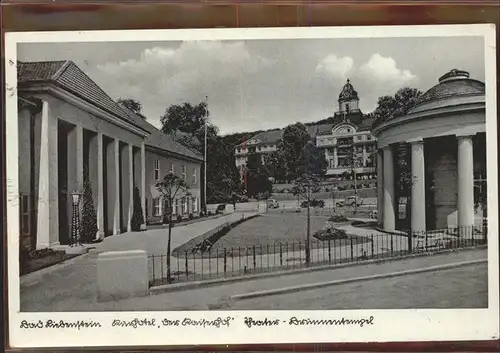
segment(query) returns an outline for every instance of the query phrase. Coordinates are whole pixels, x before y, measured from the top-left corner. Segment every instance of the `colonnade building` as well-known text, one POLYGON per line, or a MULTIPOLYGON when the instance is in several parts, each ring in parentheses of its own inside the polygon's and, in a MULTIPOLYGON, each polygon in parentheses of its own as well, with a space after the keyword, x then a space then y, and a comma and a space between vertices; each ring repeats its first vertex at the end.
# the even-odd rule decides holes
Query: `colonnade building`
POLYGON ((468 72, 454 69, 439 78, 439 83, 420 96, 415 106, 404 115, 393 117, 375 125, 371 132, 377 137, 378 147, 377 160, 379 225, 385 230, 408 229, 415 231, 456 228, 467 229, 469 235, 472 228, 481 226, 486 216, 486 154, 485 87, 484 83, 470 78, 468 72), (407 172, 411 177, 406 189, 401 182, 402 172, 407 172))
POLYGON ((129 111, 115 102, 80 69, 72 61, 54 61, 50 62, 18 62, 18 122, 20 228, 22 245, 32 250, 69 244, 72 211, 71 192, 83 192, 84 183, 90 182, 93 202, 96 212, 98 230, 94 240, 100 240, 109 235, 115 235, 131 230, 134 205, 134 193, 138 192, 145 223, 161 220, 164 203, 154 184, 167 172, 171 171, 183 177, 190 187, 191 195, 187 198, 178 199, 173 211, 184 218, 201 210, 200 171, 204 158, 176 142, 147 122, 144 118, 129 111))

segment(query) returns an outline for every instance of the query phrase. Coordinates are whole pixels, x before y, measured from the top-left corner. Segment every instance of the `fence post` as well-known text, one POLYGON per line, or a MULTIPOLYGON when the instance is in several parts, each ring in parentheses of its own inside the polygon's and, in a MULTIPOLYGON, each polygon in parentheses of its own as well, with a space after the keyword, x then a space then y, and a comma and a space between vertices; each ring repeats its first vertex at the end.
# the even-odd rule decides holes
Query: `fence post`
POLYGON ((428 235, 426 231, 425 232, 425 251, 427 251, 428 245, 428 235))
POLYGON ((152 268, 153 284, 155 280, 155 256, 153 253, 152 258, 152 264, 153 262, 152 268))
POLYGON ((280 242, 279 246, 279 250, 280 264, 281 268, 283 265, 283 256, 282 249, 282 245, 280 242))
POLYGON ((269 270, 270 257, 269 248, 269 244, 267 244, 266 247, 266 255, 267 263, 267 267, 269 270))
POLYGON ((374 257, 374 241, 373 234, 370 236, 371 240, 371 256, 373 260, 374 257))
POLYGON ((351 256, 351 260, 352 262, 354 258, 353 249, 353 239, 351 236, 350 241, 350 246, 351 256))
POLYGON ((393 234, 391 234, 391 239, 390 237, 391 243, 391 256, 393 256, 393 234))
POLYGON ((227 252, 225 247, 224 249, 224 275, 226 275, 227 269, 227 252))
POLYGON ((331 241, 329 238, 328 243, 328 259, 330 265, 331 262, 331 241))
POLYGON ((188 253, 189 252, 185 251, 185 269, 186 279, 188 279, 188 253))
POLYGON ((410 255, 413 251, 412 247, 414 246, 412 246, 413 240, 413 233, 411 229, 408 232, 408 252, 410 255))
POLYGON ((256 269, 256 249, 254 244, 253 247, 253 268, 256 269))

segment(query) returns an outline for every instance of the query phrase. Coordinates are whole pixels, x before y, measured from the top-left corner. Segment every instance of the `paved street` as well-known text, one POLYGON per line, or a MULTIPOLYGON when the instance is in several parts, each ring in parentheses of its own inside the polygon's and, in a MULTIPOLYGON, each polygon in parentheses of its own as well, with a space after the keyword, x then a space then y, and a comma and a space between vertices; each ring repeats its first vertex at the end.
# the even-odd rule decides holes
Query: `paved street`
POLYGON ((476 265, 472 265, 446 270, 390 278, 380 279, 310 290, 282 295, 277 295, 237 301, 231 306, 231 310, 297 310, 320 309, 329 310, 352 309, 396 309, 419 308, 484 308, 488 306, 487 263, 476 265))
MULTIPOLYGON (((161 294, 157 294, 139 298, 131 298, 115 302, 97 303, 96 298, 95 275, 95 261, 82 259, 75 264, 21 286, 21 311, 57 311, 158 310, 206 310, 213 307, 223 298, 239 294, 262 290, 282 288, 290 286, 374 275, 460 262, 487 259, 487 250, 464 251, 453 253, 413 258, 377 264, 355 266, 323 271, 299 273, 287 276, 255 279, 234 283, 161 294)), ((484 297, 486 282, 486 266, 477 266, 473 272, 448 272, 434 281, 428 282, 435 273, 425 273, 414 276, 406 282, 411 287, 400 289, 399 293, 393 281, 376 280, 369 291, 361 291, 357 288, 361 283, 345 287, 342 297, 352 301, 345 303, 352 305, 356 304, 360 308, 373 307, 372 297, 387 297, 384 305, 391 305, 389 294, 394 296, 394 306, 410 308, 417 304, 430 305, 435 300, 443 307, 458 307, 478 306, 480 302, 484 303, 484 297), (424 298, 431 290, 436 292, 432 297, 424 298), (463 292, 461 301, 452 298, 463 292), (410 293, 421 293, 418 297, 410 293), (404 291, 407 295, 401 296, 404 291)), ((312 300, 307 297, 296 305, 308 305, 308 309, 320 309, 323 304, 321 300, 312 300)), ((343 287, 338 286, 314 291, 320 293, 330 293, 343 287)), ((265 306, 268 300, 272 301, 271 297, 255 300, 265 306)), ((236 302, 236 305, 249 306, 248 302, 236 302)), ((302 292, 292 295, 301 298, 302 292)))

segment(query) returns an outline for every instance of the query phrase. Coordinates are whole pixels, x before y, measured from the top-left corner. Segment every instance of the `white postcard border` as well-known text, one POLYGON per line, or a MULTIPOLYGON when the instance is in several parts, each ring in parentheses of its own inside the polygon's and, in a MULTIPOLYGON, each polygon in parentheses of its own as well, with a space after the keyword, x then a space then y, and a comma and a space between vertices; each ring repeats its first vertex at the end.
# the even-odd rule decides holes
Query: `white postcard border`
POLYGON ((152 30, 39 32, 5 33, 6 93, 6 144, 7 220, 8 248, 9 337, 11 347, 131 346, 135 345, 230 344, 340 342, 439 341, 499 339, 499 327, 498 318, 499 304, 498 241, 498 220, 494 217, 489 217, 488 256, 488 309, 426 310, 263 311, 114 312, 36 313, 20 313, 20 290, 18 244, 19 240, 18 155, 17 126, 17 75, 16 66, 17 43, 62 42, 146 41, 285 39, 425 37, 482 36, 485 40, 486 95, 488 207, 490 215, 496 215, 498 208, 496 93, 496 59, 495 26, 491 24, 475 25, 330 27, 226 29, 152 30), (182 320, 187 317, 195 320, 234 317, 229 326, 200 328, 186 326, 174 327, 158 327, 120 328, 111 326, 113 319, 131 320, 135 318, 155 319, 159 324, 163 318, 182 320), (26 320, 32 322, 47 320, 84 320, 101 323, 101 329, 21 329, 21 321, 26 320), (372 325, 354 326, 296 326, 288 324, 288 320, 293 316, 301 318, 325 319, 334 318, 373 318, 372 325), (256 319, 278 319, 287 322, 277 327, 245 327, 244 320, 248 315, 256 319))

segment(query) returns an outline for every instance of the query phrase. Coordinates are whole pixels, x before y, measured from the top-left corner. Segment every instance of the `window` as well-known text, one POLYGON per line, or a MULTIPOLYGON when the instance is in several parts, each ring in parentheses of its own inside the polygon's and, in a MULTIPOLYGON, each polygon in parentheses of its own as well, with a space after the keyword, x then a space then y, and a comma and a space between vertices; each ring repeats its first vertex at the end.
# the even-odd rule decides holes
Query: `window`
POLYGON ((154 178, 155 180, 159 180, 160 176, 160 160, 155 160, 154 178))
POLYGON ((367 136, 367 140, 372 140, 372 136, 368 135, 367 136))
POLYGON ((186 171, 186 167, 184 164, 182 167, 182 178, 185 182, 187 179, 186 171))
POLYGON ((194 213, 198 212, 198 200, 195 196, 192 200, 193 207, 193 211, 194 213))
POLYGON ((173 174, 175 174, 175 168, 174 163, 171 163, 170 173, 171 172, 173 174))
POLYGON ((177 199, 173 200, 172 214, 174 215, 177 214, 177 199))
POLYGON ((160 216, 161 214, 161 201, 159 197, 153 199, 153 215, 156 216, 160 216))
POLYGON ((196 185, 197 181, 197 172, 196 167, 197 166, 193 167, 193 185, 196 185))

